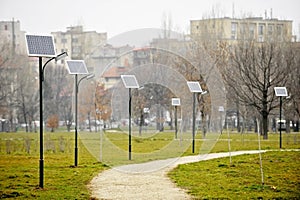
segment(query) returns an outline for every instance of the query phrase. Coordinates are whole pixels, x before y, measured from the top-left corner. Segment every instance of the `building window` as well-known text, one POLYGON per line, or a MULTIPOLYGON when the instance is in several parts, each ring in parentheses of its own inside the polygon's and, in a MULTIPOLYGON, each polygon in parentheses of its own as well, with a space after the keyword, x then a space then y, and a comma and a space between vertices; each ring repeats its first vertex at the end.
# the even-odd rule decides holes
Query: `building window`
POLYGON ((264 35, 264 29, 265 25, 263 24, 259 24, 258 29, 258 35, 264 35))
POLYGON ((252 22, 249 26, 249 35, 251 39, 253 39, 255 34, 255 29, 256 25, 253 23, 252 22))
POLYGON ((61 39, 61 43, 67 43, 67 39, 63 38, 61 39))
POLYGON ((281 24, 279 25, 277 25, 277 34, 280 36, 282 36, 283 30, 283 25, 281 24))
POLYGON ((6 24, 4 27, 4 30, 8 30, 8 26, 6 24))
POLYGON ((268 35, 272 35, 274 30, 274 25, 273 24, 269 24, 268 27, 268 35))
POLYGON ((236 22, 232 22, 231 25, 231 39, 237 39, 237 28, 238 24, 236 22))
POLYGON ((74 43, 78 43, 78 38, 73 38, 72 41, 74 43))
POLYGON ((246 26, 248 26, 244 23, 243 23, 241 24, 240 25, 240 33, 241 35, 245 35, 246 33, 246 26))

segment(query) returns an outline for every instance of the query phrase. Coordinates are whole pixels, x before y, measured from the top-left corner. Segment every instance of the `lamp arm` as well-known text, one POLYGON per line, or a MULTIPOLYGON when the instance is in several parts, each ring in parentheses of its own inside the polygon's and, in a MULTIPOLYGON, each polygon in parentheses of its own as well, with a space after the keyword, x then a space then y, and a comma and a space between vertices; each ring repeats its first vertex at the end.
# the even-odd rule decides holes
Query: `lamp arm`
POLYGON ((47 64, 54 59, 56 58, 54 57, 53 57, 48 60, 47 61, 43 66, 42 68, 41 75, 42 81, 44 81, 44 70, 47 64))

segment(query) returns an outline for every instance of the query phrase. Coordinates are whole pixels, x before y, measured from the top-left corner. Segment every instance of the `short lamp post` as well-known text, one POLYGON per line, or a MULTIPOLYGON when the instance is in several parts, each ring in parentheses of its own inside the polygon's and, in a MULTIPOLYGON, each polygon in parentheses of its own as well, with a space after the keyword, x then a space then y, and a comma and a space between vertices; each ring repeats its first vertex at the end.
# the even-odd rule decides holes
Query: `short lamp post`
POLYGON ((282 97, 287 97, 288 95, 286 87, 274 87, 275 93, 275 95, 280 97, 280 108, 279 125, 279 133, 280 131, 279 138, 279 146, 281 150, 282 146, 282 97))

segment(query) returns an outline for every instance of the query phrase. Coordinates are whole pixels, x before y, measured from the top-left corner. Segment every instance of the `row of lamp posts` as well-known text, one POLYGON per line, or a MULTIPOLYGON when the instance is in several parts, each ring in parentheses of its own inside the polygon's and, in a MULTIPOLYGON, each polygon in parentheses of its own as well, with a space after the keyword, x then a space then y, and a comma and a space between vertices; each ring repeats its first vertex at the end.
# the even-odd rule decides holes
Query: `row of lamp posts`
MULTIPOLYGON (((44 187, 44 169, 43 146, 43 90, 44 72, 45 68, 49 62, 53 60, 57 61, 67 56, 66 52, 56 55, 53 36, 26 35, 25 37, 27 46, 28 56, 33 57, 39 57, 39 70, 40 104, 40 149, 39 172, 39 187, 42 188, 44 187), (43 66, 42 62, 42 58, 45 57, 50 58, 43 66)), ((74 165, 77 166, 78 164, 78 150, 77 111, 77 106, 78 90, 80 82, 84 79, 89 79, 94 77, 94 74, 89 74, 85 65, 84 61, 80 60, 73 60, 67 61, 69 73, 75 75, 75 159, 74 157, 75 162, 74 165), (78 74, 82 74, 85 75, 78 82, 78 74)), ((135 76, 133 75, 122 75, 121 78, 123 82, 125 87, 129 89, 129 156, 129 160, 131 160, 131 99, 132 101, 131 90, 133 88, 139 88, 139 86, 135 76)), ((192 154, 195 150, 195 115, 196 93, 204 94, 207 92, 202 90, 199 82, 194 82, 188 81, 187 83, 190 90, 193 94, 193 103, 192 144, 192 154)), ((282 126, 281 120, 282 100, 282 96, 287 96, 287 92, 285 87, 275 87, 275 94, 280 97, 280 128, 279 126, 280 134, 280 149, 282 146, 281 132, 282 126)), ((172 105, 176 106, 175 107, 175 113, 177 116, 177 106, 180 105, 180 99, 176 98, 178 99, 174 99, 174 105, 172 98, 172 105)), ((177 121, 175 121, 175 138, 177 138, 177 121)))

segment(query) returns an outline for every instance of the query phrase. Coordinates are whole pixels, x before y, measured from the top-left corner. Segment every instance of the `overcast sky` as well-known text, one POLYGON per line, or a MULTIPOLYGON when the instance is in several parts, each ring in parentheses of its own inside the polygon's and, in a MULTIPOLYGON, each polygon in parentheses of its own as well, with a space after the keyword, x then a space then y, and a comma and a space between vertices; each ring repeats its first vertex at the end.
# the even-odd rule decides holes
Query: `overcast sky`
POLYGON ((109 38, 128 31, 143 28, 161 28, 164 16, 170 16, 175 31, 185 32, 189 32, 189 21, 195 19, 200 19, 211 14, 213 6, 217 12, 221 17, 225 16, 232 17, 233 13, 237 17, 244 15, 252 14, 252 16, 259 16, 264 17, 266 9, 269 17, 272 8, 273 17, 281 19, 294 20, 294 34, 299 35, 300 23, 300 0, 0 0, 0 21, 12 20, 12 18, 21 22, 21 29, 28 33, 37 34, 47 34, 58 31, 66 31, 66 27, 77 25, 83 25, 86 31, 93 30, 100 32, 107 32, 109 38))

